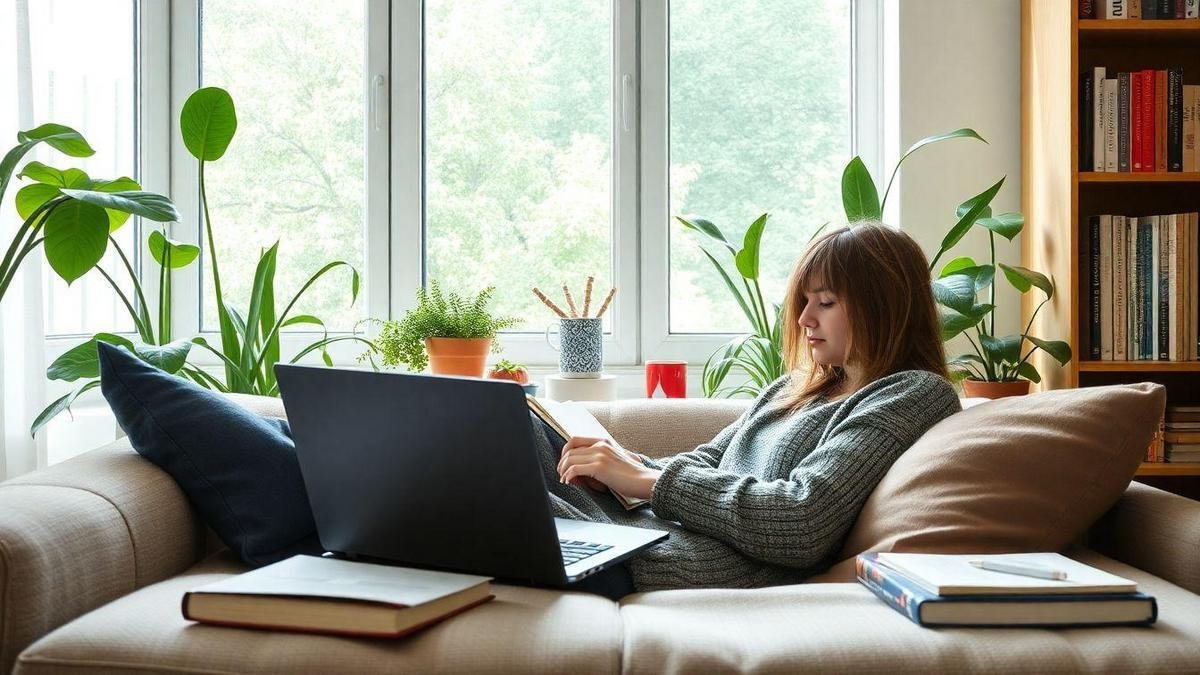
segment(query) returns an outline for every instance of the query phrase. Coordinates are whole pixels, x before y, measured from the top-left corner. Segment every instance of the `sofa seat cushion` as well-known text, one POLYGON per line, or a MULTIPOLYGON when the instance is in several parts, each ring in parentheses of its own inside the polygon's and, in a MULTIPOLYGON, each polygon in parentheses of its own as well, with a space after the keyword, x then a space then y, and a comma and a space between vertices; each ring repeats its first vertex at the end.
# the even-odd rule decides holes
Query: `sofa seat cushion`
POLYGON ((754 590, 677 590, 631 595, 620 603, 625 635, 622 671, 633 673, 688 672, 922 673, 965 672, 992 673, 1043 672, 1194 672, 1200 661, 1200 596, 1091 551, 1077 550, 1070 557, 1137 581, 1141 590, 1157 597, 1159 614, 1154 627, 1055 629, 1001 628, 997 629, 921 628, 893 610, 857 583, 810 584, 754 590))
POLYGON ((494 584, 495 599, 447 621, 398 640, 359 639, 208 626, 183 620, 180 607, 184 591, 246 570, 228 550, 198 564, 181 575, 144 588, 89 613, 48 634, 20 654, 16 673, 153 671, 158 672, 342 672, 346 673, 411 672, 534 673, 538 672, 615 673, 619 668, 622 635, 617 604, 599 596, 494 584))

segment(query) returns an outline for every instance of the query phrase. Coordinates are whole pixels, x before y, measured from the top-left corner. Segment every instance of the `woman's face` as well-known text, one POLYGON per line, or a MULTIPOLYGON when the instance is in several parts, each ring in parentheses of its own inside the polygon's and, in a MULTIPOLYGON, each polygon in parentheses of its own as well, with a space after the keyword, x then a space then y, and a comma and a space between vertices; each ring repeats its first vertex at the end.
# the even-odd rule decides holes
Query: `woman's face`
POLYGON ((818 363, 830 366, 845 366, 849 344, 849 322, 843 303, 825 288, 819 288, 805 292, 807 302, 798 320, 802 332, 812 349, 814 360, 818 363))

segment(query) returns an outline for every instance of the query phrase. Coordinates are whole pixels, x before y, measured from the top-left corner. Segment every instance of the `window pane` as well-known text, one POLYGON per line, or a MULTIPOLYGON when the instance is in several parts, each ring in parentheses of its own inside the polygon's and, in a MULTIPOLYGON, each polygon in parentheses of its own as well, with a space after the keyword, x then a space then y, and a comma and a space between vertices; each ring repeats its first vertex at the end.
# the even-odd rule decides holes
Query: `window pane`
MULTIPOLYGON (((245 313, 260 252, 279 241, 275 286, 277 311, 326 263, 343 259, 365 276, 365 3, 312 0, 204 0, 202 5, 201 56, 203 85, 224 87, 231 95, 237 108, 238 130, 224 157, 206 165, 205 181, 225 302, 245 313)), ((350 273, 341 268, 317 281, 293 309, 293 314, 312 314, 322 318, 330 329, 349 330, 366 313, 364 296, 351 307, 350 273)), ((204 283, 203 330, 220 330, 209 260, 202 257, 204 283)))
POLYGON ((596 276, 591 316, 612 283, 611 164, 611 114, 612 8, 610 1, 548 2, 541 0, 427 0, 425 4, 426 226, 425 252, 428 277, 463 295, 496 285, 494 308, 502 315, 521 317, 525 322, 515 330, 542 330, 553 315, 530 291, 537 285, 566 310, 561 287, 569 284, 581 311, 586 276, 596 276))
MULTIPOLYGON (((70 157, 41 146, 24 159, 37 159, 59 169, 72 167, 84 170, 92 179, 137 178, 137 164, 135 66, 134 0, 49 0, 28 3, 33 94, 34 127, 50 121, 77 129, 97 152, 87 159, 70 157)), ((43 263, 45 286, 45 333, 59 335, 133 330, 133 323, 119 297, 101 275, 93 271, 69 286, 43 263)), ((133 302, 132 281, 112 246, 101 264, 133 302)), ((135 219, 131 219, 113 236, 135 265, 135 219)), ((13 188, 29 183, 22 179, 13 188)))
MULTIPOLYGON (((851 149, 850 73, 851 37, 850 0, 760 0, 751 3, 706 1, 671 2, 669 15, 670 215, 690 214, 712 220, 738 248, 750 223, 762 213, 771 213, 762 241, 760 281, 766 303, 781 302, 790 269, 814 230, 827 221, 844 220, 840 203, 840 175, 851 149)), ((670 328, 672 332, 744 332, 750 327, 723 281, 699 249, 700 237, 673 222, 670 226, 670 328)), ((710 251, 736 277, 736 271, 726 250, 710 247, 710 251)))

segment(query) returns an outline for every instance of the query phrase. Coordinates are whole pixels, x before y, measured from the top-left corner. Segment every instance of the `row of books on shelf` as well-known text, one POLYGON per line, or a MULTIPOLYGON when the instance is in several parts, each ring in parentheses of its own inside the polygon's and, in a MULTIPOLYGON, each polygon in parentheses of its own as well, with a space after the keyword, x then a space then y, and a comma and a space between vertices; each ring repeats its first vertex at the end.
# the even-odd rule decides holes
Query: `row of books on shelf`
POLYGON ((1130 19, 1157 20, 1190 19, 1200 18, 1200 0, 1078 0, 1079 19, 1130 19))
POLYGON ((1200 462, 1200 405, 1178 404, 1167 406, 1164 416, 1160 422, 1159 427, 1147 451, 1146 462, 1153 463, 1173 462, 1178 463, 1200 462))
POLYGON ((1144 216, 1096 215, 1089 217, 1088 291, 1089 295, 1089 356, 1092 360, 1111 361, 1159 360, 1166 361, 1187 361, 1200 359, 1200 215, 1189 213, 1144 216))
POLYGON ((1192 172, 1200 170, 1200 155, 1197 141, 1200 137, 1200 85, 1184 85, 1182 67, 1159 70, 1147 69, 1133 72, 1109 73, 1105 67, 1098 65, 1080 77, 1080 170, 1085 171, 1108 172, 1192 172))

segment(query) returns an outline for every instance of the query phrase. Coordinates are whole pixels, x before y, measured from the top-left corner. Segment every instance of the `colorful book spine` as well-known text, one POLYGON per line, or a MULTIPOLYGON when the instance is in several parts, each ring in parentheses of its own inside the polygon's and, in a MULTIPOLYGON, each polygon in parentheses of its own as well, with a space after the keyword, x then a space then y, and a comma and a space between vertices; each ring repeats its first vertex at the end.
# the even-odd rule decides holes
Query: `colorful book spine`
POLYGON ((1183 95, 1182 68, 1170 68, 1168 72, 1167 113, 1167 170, 1173 172, 1183 172, 1183 95))
POLYGON ((1111 361, 1114 357, 1113 304, 1113 234, 1112 217, 1108 215, 1099 216, 1100 268, 1100 310, 1101 350, 1100 359, 1111 361))
POLYGON ((1130 149, 1130 73, 1122 72, 1118 73, 1117 128, 1118 148, 1117 167, 1118 172, 1127 172, 1131 171, 1130 149))
POLYGON ((1155 84, 1154 70, 1140 70, 1141 80, 1141 89, 1140 93, 1141 99, 1143 124, 1141 145, 1142 149, 1142 162, 1144 171, 1154 171, 1155 145, 1154 84, 1155 84))
POLYGON ((1141 98, 1142 78, 1139 72, 1130 73, 1130 151, 1131 171, 1140 172, 1145 170, 1142 158, 1142 146, 1144 130, 1142 115, 1142 103, 1141 98))
POLYGON ((1170 250, 1171 228, 1169 220, 1165 217, 1157 219, 1154 231, 1156 244, 1155 248, 1156 264, 1156 339, 1158 360, 1168 360, 1172 359, 1169 340, 1171 323, 1169 301, 1171 289, 1170 276, 1171 254, 1170 250))
POLYGON ((1128 331, 1127 291, 1128 285, 1127 258, 1128 243, 1127 230, 1124 216, 1112 216, 1113 302, 1112 328, 1113 332, 1113 360, 1123 361, 1129 359, 1127 347, 1128 331))

